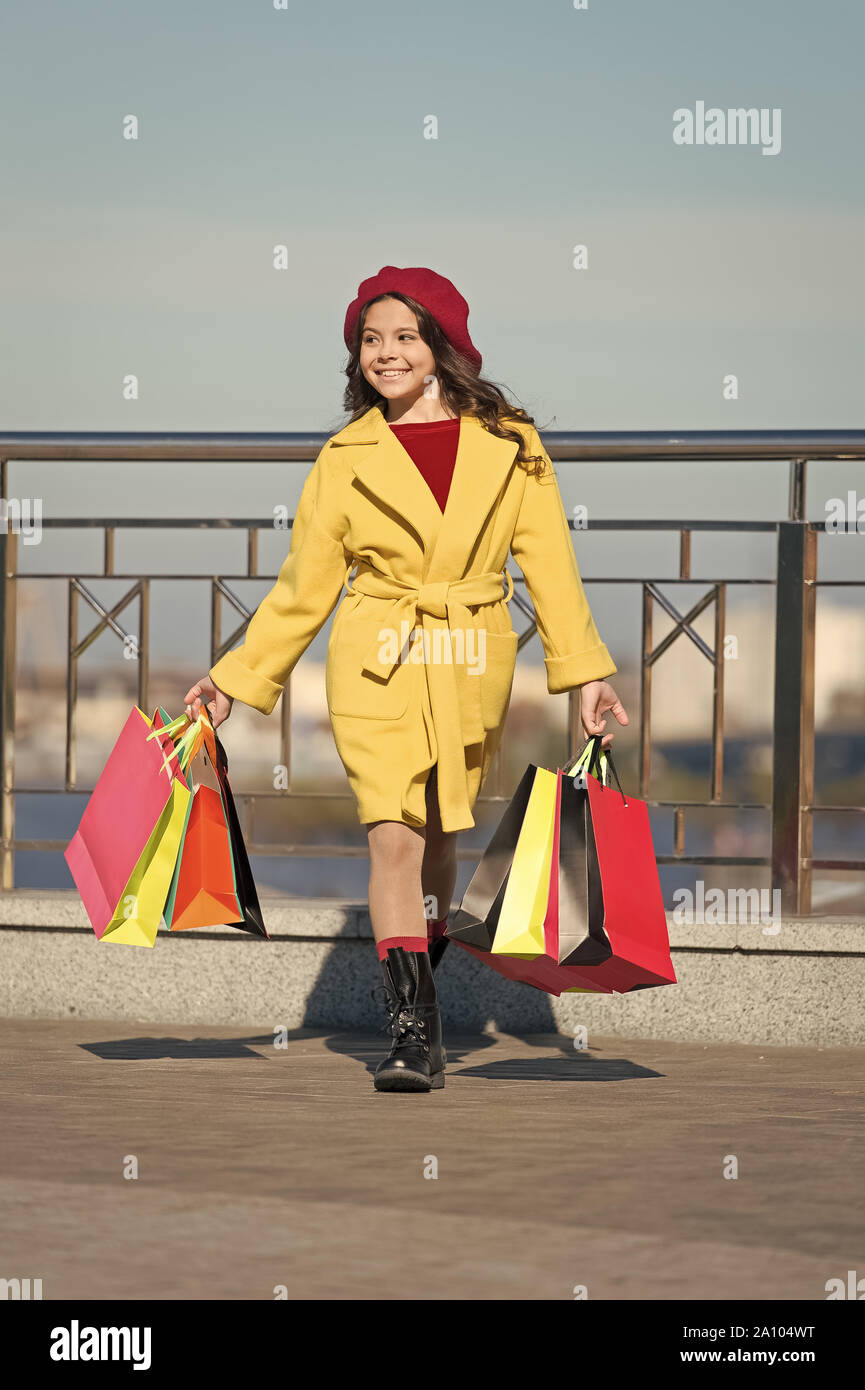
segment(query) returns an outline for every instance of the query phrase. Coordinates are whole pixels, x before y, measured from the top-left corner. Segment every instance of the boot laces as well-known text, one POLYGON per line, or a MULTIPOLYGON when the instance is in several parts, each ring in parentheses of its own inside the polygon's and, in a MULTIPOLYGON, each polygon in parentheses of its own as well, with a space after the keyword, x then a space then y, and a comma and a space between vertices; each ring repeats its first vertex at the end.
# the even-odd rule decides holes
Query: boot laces
POLYGON ((387 1016, 386 1021, 377 1031, 382 1032, 390 1031, 397 1042, 401 1039, 407 1042, 411 1040, 422 1046, 428 1045, 429 1041, 427 1030, 424 1024, 425 1017, 440 1009, 439 1004, 406 1004, 395 991, 384 983, 373 988, 370 993, 374 1001, 379 995, 387 1016))

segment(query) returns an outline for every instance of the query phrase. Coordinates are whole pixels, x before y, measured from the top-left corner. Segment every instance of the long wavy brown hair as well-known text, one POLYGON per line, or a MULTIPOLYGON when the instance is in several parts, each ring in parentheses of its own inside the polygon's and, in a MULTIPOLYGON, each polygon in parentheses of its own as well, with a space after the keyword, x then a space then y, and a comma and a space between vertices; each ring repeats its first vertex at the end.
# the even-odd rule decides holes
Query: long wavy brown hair
POLYGON ((401 292, 387 292, 367 301, 362 307, 351 343, 349 361, 345 371, 348 380, 343 399, 344 409, 350 413, 349 425, 377 404, 386 410, 387 400, 368 381, 360 368, 360 347, 367 313, 373 304, 387 298, 399 299, 415 314, 421 339, 429 346, 434 358, 440 400, 454 415, 469 414, 476 416, 491 434, 518 444, 516 462, 531 475, 544 472, 545 462, 541 456, 529 454, 523 434, 507 422, 517 420, 533 426, 535 421, 525 410, 510 403, 498 385, 481 377, 464 357, 454 349, 431 313, 423 305, 401 292))

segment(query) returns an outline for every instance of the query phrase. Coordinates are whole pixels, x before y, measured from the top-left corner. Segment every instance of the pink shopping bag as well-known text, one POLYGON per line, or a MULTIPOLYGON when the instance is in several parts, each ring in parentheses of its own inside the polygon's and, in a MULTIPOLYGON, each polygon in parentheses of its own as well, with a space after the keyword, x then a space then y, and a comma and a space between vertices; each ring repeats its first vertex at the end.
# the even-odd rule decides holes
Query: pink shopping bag
POLYGON ((167 756, 175 751, 171 735, 148 740, 147 734, 164 723, 158 711, 152 720, 134 706, 120 734, 83 813, 78 829, 63 853, 96 936, 101 938, 114 916, 123 892, 171 797, 175 778, 186 784, 176 759, 170 760, 167 756))

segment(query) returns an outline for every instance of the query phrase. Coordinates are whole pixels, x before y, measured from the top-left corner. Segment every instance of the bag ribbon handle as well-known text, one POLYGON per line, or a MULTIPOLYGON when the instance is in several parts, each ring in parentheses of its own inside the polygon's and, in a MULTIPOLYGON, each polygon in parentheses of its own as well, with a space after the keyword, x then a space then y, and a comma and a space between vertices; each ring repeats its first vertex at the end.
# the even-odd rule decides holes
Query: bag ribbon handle
POLYGON ((217 761, 215 732, 203 705, 198 718, 194 723, 185 713, 166 724, 153 730, 146 736, 148 740, 168 733, 175 745, 173 751, 163 757, 163 768, 170 777, 172 770, 170 763, 172 759, 177 758, 179 770, 185 774, 189 765, 199 752, 203 742, 215 768, 217 761), (187 727, 180 737, 176 738, 185 725, 187 727))
POLYGON ((607 772, 608 766, 626 806, 627 802, 614 762, 611 750, 602 748, 602 735, 595 735, 588 738, 585 746, 578 756, 570 760, 562 770, 564 774, 572 776, 575 786, 581 773, 585 771, 586 775, 595 775, 605 788, 607 784, 607 772))

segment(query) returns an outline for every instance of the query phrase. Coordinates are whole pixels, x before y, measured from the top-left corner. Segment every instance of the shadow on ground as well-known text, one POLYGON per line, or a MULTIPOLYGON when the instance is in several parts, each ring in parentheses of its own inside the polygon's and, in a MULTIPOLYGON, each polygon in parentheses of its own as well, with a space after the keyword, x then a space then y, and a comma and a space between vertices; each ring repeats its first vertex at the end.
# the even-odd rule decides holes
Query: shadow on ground
MULTIPOLYGON (((540 1051, 555 1050, 558 1055, 529 1058, 497 1058, 461 1066, 466 1057, 476 1058, 479 1051, 502 1047, 508 1040, 488 1034, 455 1034, 447 1039, 448 1073, 494 1080, 613 1081, 659 1077, 661 1073, 621 1058, 599 1057, 586 1050, 575 1050, 570 1040, 557 1033, 524 1037, 521 1042, 540 1051)), ((233 1038, 134 1037, 79 1044, 82 1050, 105 1061, 143 1061, 164 1060, 193 1061, 253 1058, 266 1063, 268 1050, 274 1047, 274 1034, 264 1034, 233 1038)), ((300 1028, 281 1034, 287 1044, 313 1038, 323 1038, 328 1049, 357 1061, 371 1075, 389 1047, 389 1034, 333 1033, 325 1029, 300 1028)))
MULTIPOLYGON (((435 973, 442 1016, 448 1076, 462 1075, 496 1081, 617 1081, 658 1077, 659 1073, 622 1058, 603 1057, 574 1047, 574 1039, 557 1031, 550 996, 536 988, 504 979, 480 960, 451 943, 435 973), (520 1056, 509 1059, 502 1055, 509 1034, 520 1040, 520 1056), (536 1057, 525 1057, 526 1046, 538 1052, 536 1057), (494 1048, 496 1056, 485 1059, 482 1054, 494 1048)), ((323 1039, 329 1051, 352 1058, 371 1074, 390 1048, 391 1036, 381 998, 375 996, 383 981, 372 938, 352 937, 327 954, 305 1002, 301 1027, 281 1028, 278 1013, 274 1022, 280 1039, 289 1044, 314 1037, 323 1039)), ((265 1063, 275 1045, 275 1032, 230 1038, 136 1037, 80 1045, 86 1051, 106 1061, 201 1060, 256 1059, 265 1063)))

